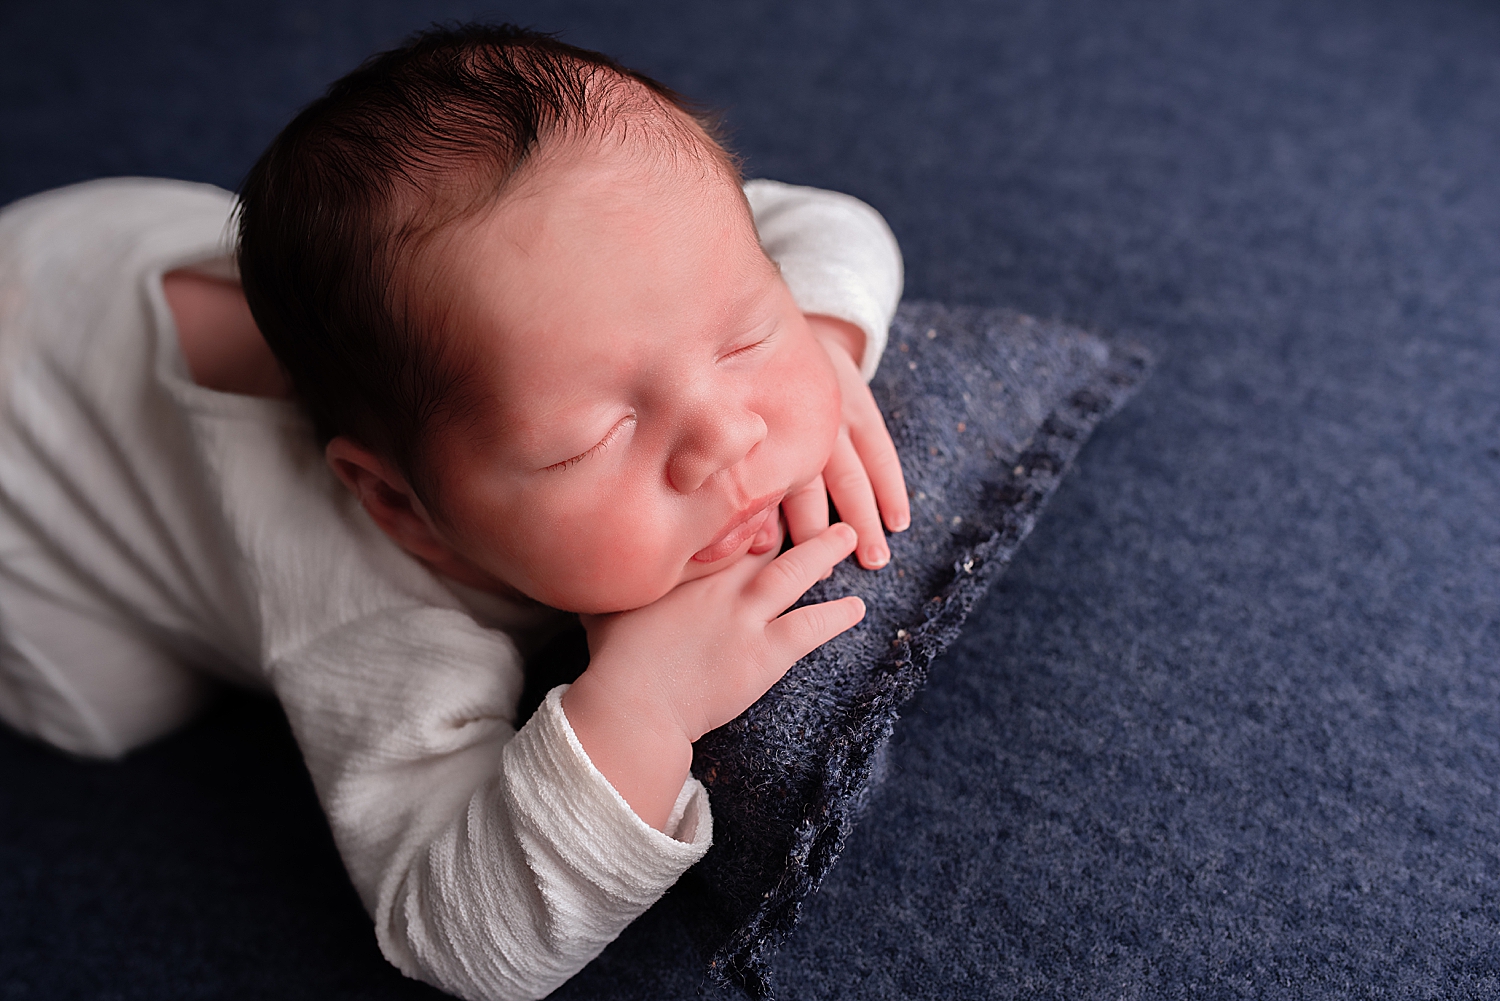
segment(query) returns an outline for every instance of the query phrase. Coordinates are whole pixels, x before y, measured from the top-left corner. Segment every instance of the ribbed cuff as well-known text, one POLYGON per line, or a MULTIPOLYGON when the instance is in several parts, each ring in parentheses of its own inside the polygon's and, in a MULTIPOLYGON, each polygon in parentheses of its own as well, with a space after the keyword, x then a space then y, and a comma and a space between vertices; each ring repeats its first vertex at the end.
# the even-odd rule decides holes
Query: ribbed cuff
POLYGON ((821 260, 802 257, 787 257, 780 261, 782 274, 793 297, 804 313, 826 315, 850 322, 861 329, 865 336, 864 348, 859 363, 860 373, 867 383, 873 376, 885 349, 891 317, 871 293, 865 280, 853 270, 821 260))
POLYGON ((567 685, 553 688, 533 717, 506 748, 503 765, 513 797, 539 828, 549 832, 560 857, 612 897, 649 904, 673 885, 682 873, 706 853, 712 841, 712 820, 705 788, 691 776, 684 782, 667 826, 671 834, 656 830, 641 820, 587 756, 559 704, 567 685))
POLYGON ((887 341, 889 327, 902 290, 903 268, 899 246, 884 219, 869 205, 849 195, 762 179, 747 181, 744 187, 763 247, 778 266, 799 308, 805 313, 829 315, 853 323, 865 332, 866 343, 859 367, 866 382, 874 375, 887 341))

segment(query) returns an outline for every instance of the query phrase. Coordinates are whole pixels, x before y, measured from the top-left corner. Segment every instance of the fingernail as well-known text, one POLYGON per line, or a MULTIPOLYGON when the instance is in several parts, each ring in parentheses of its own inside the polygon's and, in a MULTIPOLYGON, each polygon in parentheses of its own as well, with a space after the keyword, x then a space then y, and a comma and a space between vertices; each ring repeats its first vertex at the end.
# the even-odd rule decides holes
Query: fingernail
POLYGON ((899 532, 907 530, 910 526, 910 517, 907 516, 896 523, 892 528, 893 531, 899 532))
POLYGON ((871 547, 865 552, 863 561, 868 568, 873 569, 877 569, 886 565, 889 561, 890 556, 888 551, 881 547, 871 547))

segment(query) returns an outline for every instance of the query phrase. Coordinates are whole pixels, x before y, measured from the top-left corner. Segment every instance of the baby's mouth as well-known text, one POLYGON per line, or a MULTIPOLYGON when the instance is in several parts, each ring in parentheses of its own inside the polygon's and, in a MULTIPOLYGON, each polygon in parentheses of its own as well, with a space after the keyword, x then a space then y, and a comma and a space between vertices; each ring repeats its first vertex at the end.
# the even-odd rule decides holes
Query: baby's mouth
POLYGON ((714 542, 695 553, 692 558, 693 562, 712 563, 724 559, 736 552, 743 544, 757 535, 767 519, 776 517, 781 497, 777 495, 732 523, 714 542))

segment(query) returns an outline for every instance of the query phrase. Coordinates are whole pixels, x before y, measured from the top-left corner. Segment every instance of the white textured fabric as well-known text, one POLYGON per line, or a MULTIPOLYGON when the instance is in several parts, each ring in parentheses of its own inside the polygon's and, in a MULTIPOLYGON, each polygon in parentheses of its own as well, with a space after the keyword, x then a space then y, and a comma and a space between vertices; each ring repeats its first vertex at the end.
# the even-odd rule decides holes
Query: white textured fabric
MULTIPOLYGON (((713 826, 704 787, 689 777, 664 835, 641 821, 586 757, 560 708, 558 688, 518 733, 514 716, 523 684, 520 644, 559 614, 447 585, 391 544, 328 471, 307 422, 289 402, 221 394, 190 382, 160 280, 172 268, 225 258, 233 196, 207 185, 120 178, 73 186, 27 199, 0 211, 0 716, 17 728, 79 754, 115 757, 183 721, 202 700, 202 673, 273 690, 285 708, 349 873, 371 915, 383 953, 403 971, 468 999, 530 998, 545 995, 583 966, 708 850, 713 826)), ((874 211, 830 193, 752 181, 746 191, 800 306, 857 322, 867 332, 866 368, 872 371, 899 293, 900 256, 874 211)))
POLYGON ((831 315, 855 324, 866 334, 860 372, 867 382, 872 378, 882 355, 903 285, 903 262, 896 239, 882 216, 867 204, 846 194, 762 179, 746 182, 745 189, 765 251, 777 262, 797 304, 806 312, 831 315))

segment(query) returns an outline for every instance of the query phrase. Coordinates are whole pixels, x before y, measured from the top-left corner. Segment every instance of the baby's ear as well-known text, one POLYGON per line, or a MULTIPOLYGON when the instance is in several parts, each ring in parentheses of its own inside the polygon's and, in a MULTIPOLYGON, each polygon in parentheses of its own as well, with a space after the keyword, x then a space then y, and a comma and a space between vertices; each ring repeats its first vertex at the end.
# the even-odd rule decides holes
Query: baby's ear
POLYGON ((442 564, 451 558, 451 551, 438 535, 422 503, 401 473, 387 460, 345 436, 337 436, 325 448, 325 459, 333 472, 355 496, 375 523, 403 550, 429 564, 442 564))

